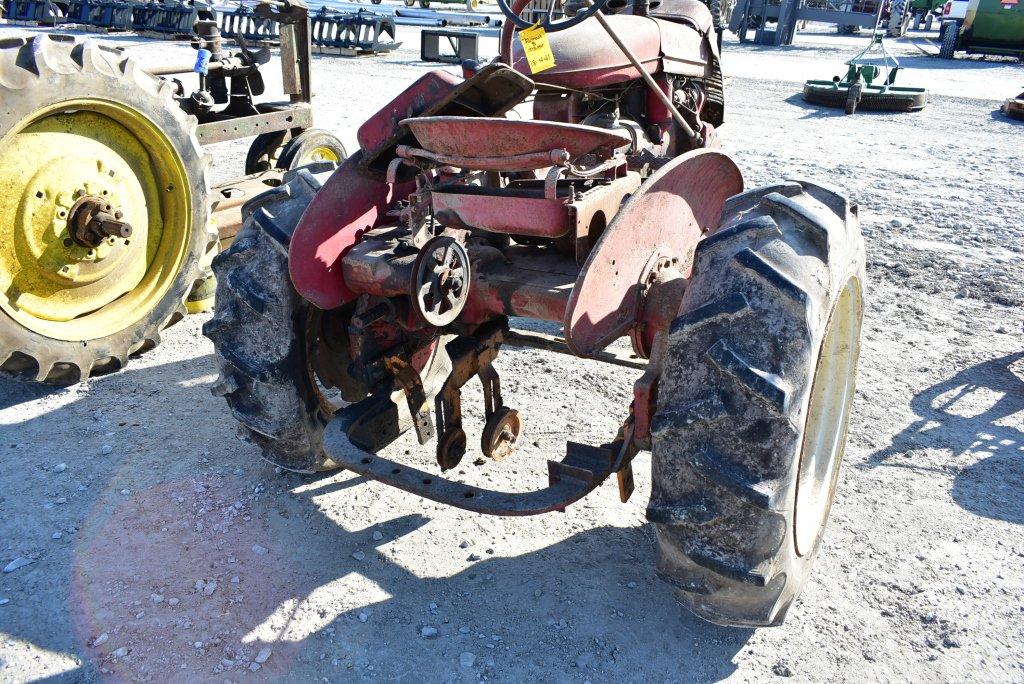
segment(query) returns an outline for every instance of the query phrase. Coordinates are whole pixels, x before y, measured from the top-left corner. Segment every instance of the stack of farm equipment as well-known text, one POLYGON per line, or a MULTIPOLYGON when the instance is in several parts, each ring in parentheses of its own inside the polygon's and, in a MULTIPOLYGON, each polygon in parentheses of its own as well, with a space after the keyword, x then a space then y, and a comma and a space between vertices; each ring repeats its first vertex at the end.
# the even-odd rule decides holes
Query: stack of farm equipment
MULTIPOLYGON (((146 36, 161 37, 187 37, 197 21, 218 20, 222 37, 243 39, 251 44, 266 45, 277 44, 280 39, 279 24, 250 5, 216 6, 195 0, 7 0, 5 15, 11 22, 44 26, 73 25, 109 31, 132 31, 146 36)), ((396 20, 390 14, 359 9, 342 11, 323 7, 311 19, 310 39, 313 51, 320 54, 358 55, 383 53, 396 49, 401 43, 396 40, 396 20)), ((445 25, 448 20, 439 18, 428 25, 445 25)), ((424 22, 419 16, 410 21, 424 22)))
POLYGON ((69 24, 115 31, 133 31, 144 35, 171 36, 184 36, 190 34, 196 21, 213 19, 216 14, 211 5, 193 0, 152 0, 144 2, 127 0, 7 0, 5 15, 10 22, 50 26, 69 24))

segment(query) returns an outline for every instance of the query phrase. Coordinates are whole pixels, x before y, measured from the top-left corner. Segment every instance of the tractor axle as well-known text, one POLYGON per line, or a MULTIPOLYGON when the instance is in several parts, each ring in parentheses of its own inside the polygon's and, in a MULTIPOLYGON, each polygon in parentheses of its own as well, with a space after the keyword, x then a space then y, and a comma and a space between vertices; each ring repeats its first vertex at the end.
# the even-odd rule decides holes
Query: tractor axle
POLYGON ((72 239, 81 246, 92 249, 97 248, 106 238, 129 238, 132 234, 132 226, 127 222, 122 220, 124 214, 118 209, 113 209, 111 204, 101 197, 87 195, 78 199, 69 211, 69 226, 72 239))

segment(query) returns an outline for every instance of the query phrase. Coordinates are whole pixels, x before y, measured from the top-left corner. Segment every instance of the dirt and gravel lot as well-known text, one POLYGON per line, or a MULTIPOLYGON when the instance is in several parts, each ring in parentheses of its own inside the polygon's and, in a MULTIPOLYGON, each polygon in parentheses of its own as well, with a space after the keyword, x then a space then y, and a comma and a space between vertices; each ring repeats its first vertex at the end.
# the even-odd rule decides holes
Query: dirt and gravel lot
MULTIPOLYGON (((910 40, 898 46, 908 63, 907 83, 923 82, 935 91, 926 110, 912 115, 860 114, 853 117, 804 105, 796 82, 837 74, 851 44, 822 34, 781 52, 728 44, 730 84, 724 141, 752 185, 784 177, 818 178, 844 188, 860 203, 870 279, 863 355, 846 462, 825 545, 810 582, 783 627, 753 631, 719 628, 686 615, 654 575, 654 534, 644 520, 650 457, 637 459, 637 493, 623 506, 612 482, 566 512, 527 519, 497 519, 451 510, 347 473, 311 478, 275 472, 252 446, 237 439, 227 406, 208 392, 215 375, 211 344, 199 332, 206 316, 193 316, 166 333, 163 345, 119 373, 66 389, 46 389, 0 379, 0 653, 0 680, 283 681, 528 681, 883 680, 1024 681, 1024 229, 1021 225, 1023 126, 997 114, 998 101, 1017 92, 1024 68, 1009 61, 932 61, 910 40)), ((526 438, 520 454, 501 465, 463 466, 463 475, 499 488, 542 478, 544 458, 557 457, 566 440, 601 441, 614 431, 630 397, 631 372, 559 356, 510 349, 499 362, 509 403, 525 414, 526 438)), ((423 70, 414 29, 401 29, 406 46, 386 57, 355 60, 315 58, 319 123, 352 143, 356 125, 423 70)), ((216 149, 220 177, 239 171, 244 144, 216 149)), ((160 61, 174 48, 120 36, 142 60, 160 61)), ((479 398, 469 393, 470 421, 480 419, 479 398)))

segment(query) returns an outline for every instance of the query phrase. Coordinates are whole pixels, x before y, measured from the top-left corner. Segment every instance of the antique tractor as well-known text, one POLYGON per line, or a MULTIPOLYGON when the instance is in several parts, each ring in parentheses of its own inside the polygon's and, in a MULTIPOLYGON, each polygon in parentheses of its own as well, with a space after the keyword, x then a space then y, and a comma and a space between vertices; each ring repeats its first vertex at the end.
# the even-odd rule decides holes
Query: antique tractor
POLYGON ((237 242, 213 262, 218 281, 216 313, 204 329, 216 346, 220 373, 213 392, 225 397, 243 432, 274 464, 304 473, 342 467, 433 500, 485 514, 527 515, 564 510, 615 473, 623 501, 632 491, 631 460, 640 449, 653 452, 652 493, 647 512, 659 539, 658 572, 696 614, 720 624, 778 625, 801 588, 817 552, 834 493, 852 403, 863 308, 864 256, 855 203, 815 182, 791 181, 745 190, 737 164, 719 150, 715 129, 723 117, 721 74, 711 14, 698 0, 672 0, 654 8, 638 0, 623 14, 607 0, 584 4, 574 15, 542 20, 556 66, 531 75, 522 40, 513 40, 526 1, 507 6, 499 59, 487 64, 466 64, 463 79, 440 71, 427 73, 358 129, 360 149, 331 174, 312 168, 291 172, 283 185, 251 201, 237 242), (496 463, 512 455, 521 436, 522 418, 504 402, 494 361, 502 345, 523 345, 643 368, 619 431, 592 445, 568 442, 563 460, 548 462, 548 487, 516 494, 462 484, 441 476, 467 453, 460 389, 476 376, 483 384, 485 419, 480 450, 496 463), (438 465, 393 460, 383 448, 411 428, 438 465), (562 335, 543 336, 511 327, 517 317, 561 324, 562 335), (505 117, 529 98, 534 118, 505 117), (610 343, 628 337, 634 354, 619 353, 610 343))

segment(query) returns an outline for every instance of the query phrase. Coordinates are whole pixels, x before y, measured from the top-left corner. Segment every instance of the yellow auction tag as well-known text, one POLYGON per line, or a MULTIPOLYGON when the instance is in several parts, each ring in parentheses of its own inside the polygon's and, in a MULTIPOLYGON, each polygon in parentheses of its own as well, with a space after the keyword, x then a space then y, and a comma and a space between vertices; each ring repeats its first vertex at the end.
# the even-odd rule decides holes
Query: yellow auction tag
POLYGON ((539 24, 529 28, 520 30, 518 34, 526 56, 531 72, 535 74, 551 68, 555 66, 555 60, 545 30, 539 24))

